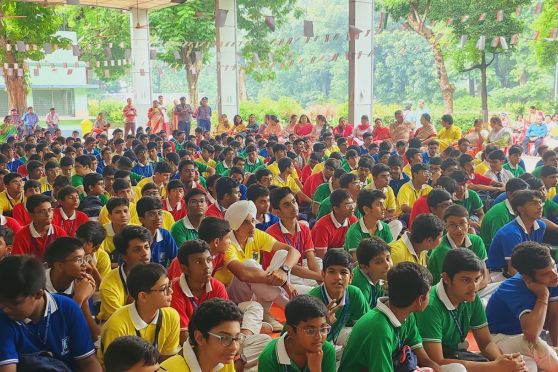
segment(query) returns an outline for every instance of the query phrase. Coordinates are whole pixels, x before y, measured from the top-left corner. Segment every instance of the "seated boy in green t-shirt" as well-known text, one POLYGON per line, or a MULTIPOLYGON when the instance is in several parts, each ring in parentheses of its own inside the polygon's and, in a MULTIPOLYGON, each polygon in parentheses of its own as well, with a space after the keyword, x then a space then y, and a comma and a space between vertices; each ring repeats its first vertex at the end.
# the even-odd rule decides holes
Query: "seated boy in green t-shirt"
POLYGON ((378 298, 383 297, 385 292, 387 281, 387 274, 393 265, 391 258, 391 250, 388 244, 379 237, 373 236, 369 238, 362 240, 358 246, 356 251, 356 255, 359 263, 353 270, 353 279, 352 284, 361 290, 364 296, 368 301, 370 308, 375 308, 378 298))
POLYGON ((262 372, 277 371, 311 371, 336 372, 336 354, 334 346, 326 339, 331 327, 326 320, 327 308, 321 301, 314 297, 303 295, 295 298, 288 303, 285 308, 286 324, 287 331, 279 338, 271 341, 261 353, 258 360, 258 371, 262 372))
POLYGON ((343 346, 345 343, 351 330, 352 325, 365 314, 370 310, 367 300, 362 293, 356 286, 349 285, 353 278, 352 269, 354 262, 351 255, 344 250, 338 249, 330 249, 325 255, 323 259, 322 279, 323 284, 312 289, 308 294, 321 300, 327 307, 328 311, 327 318, 327 322, 331 327, 327 340, 332 342, 337 345, 343 346))
POLYGON ((345 372, 357 372, 364 371, 377 372, 394 371, 394 360, 404 346, 408 346, 416 355, 418 366, 429 367, 438 372, 443 371, 462 372, 467 370, 462 365, 452 364, 441 367, 428 356, 422 345, 422 340, 417 328, 414 313, 424 311, 428 303, 430 285, 432 278, 427 269, 420 265, 410 262, 402 262, 391 269, 388 274, 389 297, 380 298, 375 308, 362 317, 353 328, 342 357, 339 370, 345 372))
POLYGON ((455 248, 446 253, 443 265, 442 280, 431 288, 429 303, 424 312, 416 314, 417 325, 424 342, 424 347, 430 358, 441 365, 452 363, 458 363, 464 366, 469 372, 482 371, 522 371, 525 366, 523 359, 519 353, 513 354, 503 354, 499 347, 492 341, 485 312, 478 291, 484 275, 485 267, 481 260, 469 249, 463 248, 455 248), (469 345, 466 340, 467 334, 471 330, 482 355, 475 355, 467 351, 469 345), (486 358, 483 362, 482 357, 486 358))

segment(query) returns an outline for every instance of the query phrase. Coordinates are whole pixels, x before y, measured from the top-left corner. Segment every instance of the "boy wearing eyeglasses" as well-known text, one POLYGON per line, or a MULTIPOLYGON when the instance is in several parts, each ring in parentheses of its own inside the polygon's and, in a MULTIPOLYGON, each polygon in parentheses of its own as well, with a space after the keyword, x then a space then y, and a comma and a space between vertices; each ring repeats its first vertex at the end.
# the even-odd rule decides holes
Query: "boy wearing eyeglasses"
POLYGON ((235 372, 234 359, 244 342, 246 336, 239 330, 242 319, 242 313, 233 302, 215 298, 207 301, 200 305, 193 314, 188 331, 189 336, 188 341, 184 343, 182 352, 168 359, 161 364, 161 371, 204 371, 235 372))
POLYGON ((101 362, 103 358, 103 354, 112 341, 121 336, 138 336, 151 343, 160 354, 159 358, 160 362, 176 354, 179 349, 179 316, 175 309, 170 307, 172 291, 171 284, 167 276, 165 268, 156 263, 137 264, 130 272, 127 279, 127 288, 134 302, 117 310, 101 328, 101 343, 97 356, 101 362))
POLYGON ((258 362, 258 371, 262 372, 275 371, 307 371, 336 372, 336 354, 334 346, 326 340, 331 328, 326 319, 328 310, 320 300, 314 297, 303 295, 295 298, 286 305, 285 311, 287 330, 280 338, 272 340, 260 355, 258 362))

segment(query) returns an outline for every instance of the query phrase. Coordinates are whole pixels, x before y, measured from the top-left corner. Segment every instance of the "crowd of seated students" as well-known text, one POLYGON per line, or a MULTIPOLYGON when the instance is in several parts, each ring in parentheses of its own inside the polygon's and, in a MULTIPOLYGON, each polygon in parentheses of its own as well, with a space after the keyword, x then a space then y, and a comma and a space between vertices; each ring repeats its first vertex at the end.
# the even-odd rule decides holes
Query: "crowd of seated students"
POLYGON ((540 160, 535 169, 526 169, 521 145, 502 148, 492 142, 472 151, 470 138, 462 136, 449 114, 442 117, 443 130, 430 129, 430 116, 421 118, 424 130, 418 130, 398 112, 389 128, 376 120, 373 129, 365 116, 353 132, 330 127, 322 116, 315 127, 307 119, 296 125, 313 128, 305 135, 284 132, 279 136, 254 133, 248 127, 240 133, 213 135, 198 128, 193 135, 140 132, 123 138, 123 131, 85 135, 84 139, 44 136, 40 130, 21 139, 9 138, 0 150, 0 372, 25 370, 128 371, 375 371, 558 371, 558 277, 552 245, 558 244, 558 151, 539 146, 540 160))

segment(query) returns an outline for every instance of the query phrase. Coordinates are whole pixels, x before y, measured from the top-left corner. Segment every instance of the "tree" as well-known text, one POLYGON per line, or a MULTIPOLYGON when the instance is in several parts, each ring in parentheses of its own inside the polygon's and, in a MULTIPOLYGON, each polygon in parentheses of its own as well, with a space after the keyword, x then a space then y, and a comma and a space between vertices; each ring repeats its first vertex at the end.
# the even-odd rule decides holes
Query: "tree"
POLYGON ((22 76, 14 69, 11 74, 4 72, 4 81, 6 86, 9 106, 17 108, 20 114, 25 111, 28 91, 28 71, 23 67, 26 60, 40 61, 45 55, 43 48, 44 43, 65 47, 70 41, 55 34, 62 23, 62 19, 57 15, 52 7, 44 6, 38 3, 31 3, 8 0, 2 0, 0 4, 0 12, 6 16, 21 16, 25 18, 0 18, 0 60, 12 65, 17 63, 24 70, 22 76), (18 52, 14 46, 18 41, 30 45, 38 45, 37 50, 33 49, 18 52), (7 43, 13 46, 10 50, 6 50, 7 43))
POLYGON ((549 67, 554 67, 557 62, 558 64, 558 39, 555 35, 553 41, 551 33, 558 27, 558 7, 554 7, 549 2, 547 7, 545 6, 540 16, 535 21, 533 25, 533 30, 539 33, 539 36, 537 40, 533 42, 534 51, 540 66, 549 67))

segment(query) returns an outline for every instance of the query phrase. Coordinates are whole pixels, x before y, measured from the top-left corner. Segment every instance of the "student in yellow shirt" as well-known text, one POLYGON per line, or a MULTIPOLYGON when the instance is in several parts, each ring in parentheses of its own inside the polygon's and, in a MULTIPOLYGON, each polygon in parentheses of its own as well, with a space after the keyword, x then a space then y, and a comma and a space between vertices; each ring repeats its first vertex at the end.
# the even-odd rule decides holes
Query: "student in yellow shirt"
POLYGON ((24 198, 24 183, 21 175, 17 173, 9 173, 3 177, 3 182, 5 186, 5 190, 0 193, 0 205, 3 215, 11 215, 11 212, 14 206, 23 202, 24 198))
POLYGON ((134 203, 142 197, 141 190, 144 185, 151 182, 157 185, 159 188, 162 198, 166 198, 166 187, 169 181, 172 170, 169 164, 165 162, 159 162, 154 165, 154 173, 152 177, 145 178, 138 182, 137 186, 135 188, 135 198, 134 203))
POLYGON ((389 219, 395 217, 396 209, 396 200, 395 195, 393 189, 389 186, 390 176, 390 168, 384 164, 380 163, 375 165, 372 169, 372 175, 373 181, 365 189, 378 190, 383 192, 385 196, 384 205, 386 209, 386 213, 385 218, 389 219))
POLYGON ((120 232, 123 228, 129 224, 130 220, 129 203, 127 199, 118 197, 109 200, 106 205, 108 213, 109 222, 103 225, 106 232, 105 238, 99 248, 103 250, 110 256, 112 262, 116 263, 118 261, 113 240, 116 233, 120 232))
MULTIPOLYGON (((121 198, 128 200, 129 206, 130 218, 137 217, 137 215, 135 203, 133 203, 134 197, 130 181, 129 179, 121 178, 117 178, 114 182, 112 187, 115 196, 121 198)), ((104 225, 110 222, 108 214, 107 205, 104 205, 99 214, 99 222, 104 225)))
POLYGON ((428 194, 432 188, 427 183, 430 178, 430 171, 427 165, 421 163, 413 165, 411 169, 412 179, 403 185, 400 189, 397 195, 397 210, 396 215, 398 216, 410 214, 412 208, 416 200, 420 197, 428 194))
POLYGON ((448 147, 455 145, 460 138, 462 137, 462 133, 460 128, 453 124, 453 117, 448 114, 443 115, 441 119, 443 128, 439 131, 436 138, 440 145, 440 151, 444 151, 448 147))
MULTIPOLYGON (((275 161, 266 168, 275 176, 279 174, 280 170, 278 166, 279 159, 287 158, 287 147, 283 144, 275 144, 273 147, 273 154, 275 161)), ((300 180, 297 172, 295 168, 293 167, 290 174, 293 179, 301 190, 303 186, 300 180)))
POLYGON ((161 371, 184 372, 210 371, 229 372, 235 372, 234 359, 245 339, 245 335, 239 331, 242 318, 242 314, 238 308, 233 302, 217 298, 213 298, 200 305, 193 314, 188 331, 189 339, 184 343, 182 352, 168 359, 161 364, 161 371))
POLYGON ((125 226, 114 238, 115 246, 116 250, 120 256, 122 264, 109 272, 102 281, 99 289, 101 300, 101 306, 100 311, 97 317, 100 321, 106 321, 119 309, 127 304, 131 303, 130 293, 127 283, 127 278, 132 268, 141 263, 146 263, 150 262, 151 255, 150 244, 152 238, 150 233, 146 228, 139 226, 125 226))
POLYGON ((297 197, 301 201, 312 205, 312 199, 302 191, 291 175, 294 168, 291 158, 286 157, 279 159, 278 164, 279 174, 275 175, 273 179, 272 184, 279 187, 288 187, 297 197))
POLYGON ((61 172, 60 166, 57 161, 53 160, 49 160, 45 165, 45 177, 40 178, 41 186, 41 193, 45 193, 53 190, 54 186, 54 182, 56 178, 61 172))
POLYGON ((440 219, 432 214, 420 214, 413 222, 411 232, 408 231, 403 234, 401 238, 394 242, 390 243, 392 260, 394 266, 401 262, 407 261, 416 263, 422 266, 426 267, 428 263, 428 252, 437 247, 441 242, 444 225, 440 219))
POLYGON ((140 263, 131 269, 127 278, 127 288, 134 302, 117 310, 101 328, 101 345, 98 351, 98 357, 102 362, 104 350, 118 337, 137 335, 151 343, 159 353, 159 361, 162 361, 176 354, 179 349, 179 316, 176 310, 170 307, 172 291, 171 284, 164 267, 156 263, 140 263))
POLYGON ((411 169, 411 168, 414 164, 418 164, 423 163, 423 160, 422 155, 420 149, 414 148, 410 148, 406 150, 405 156, 408 160, 408 164, 404 166, 402 171, 410 178, 412 178, 411 169))
POLYGON ((83 244, 85 255, 85 264, 98 286, 102 280, 111 270, 111 262, 108 253, 103 249, 99 249, 106 236, 106 230, 101 224, 96 221, 87 221, 80 226, 76 231, 76 236, 83 244))
POLYGON ((151 343, 140 337, 135 336, 124 336, 116 338, 106 349, 104 355, 104 365, 106 372, 119 372, 124 371, 135 372, 155 372, 159 371, 160 367, 158 362, 159 354, 155 349, 151 343))

